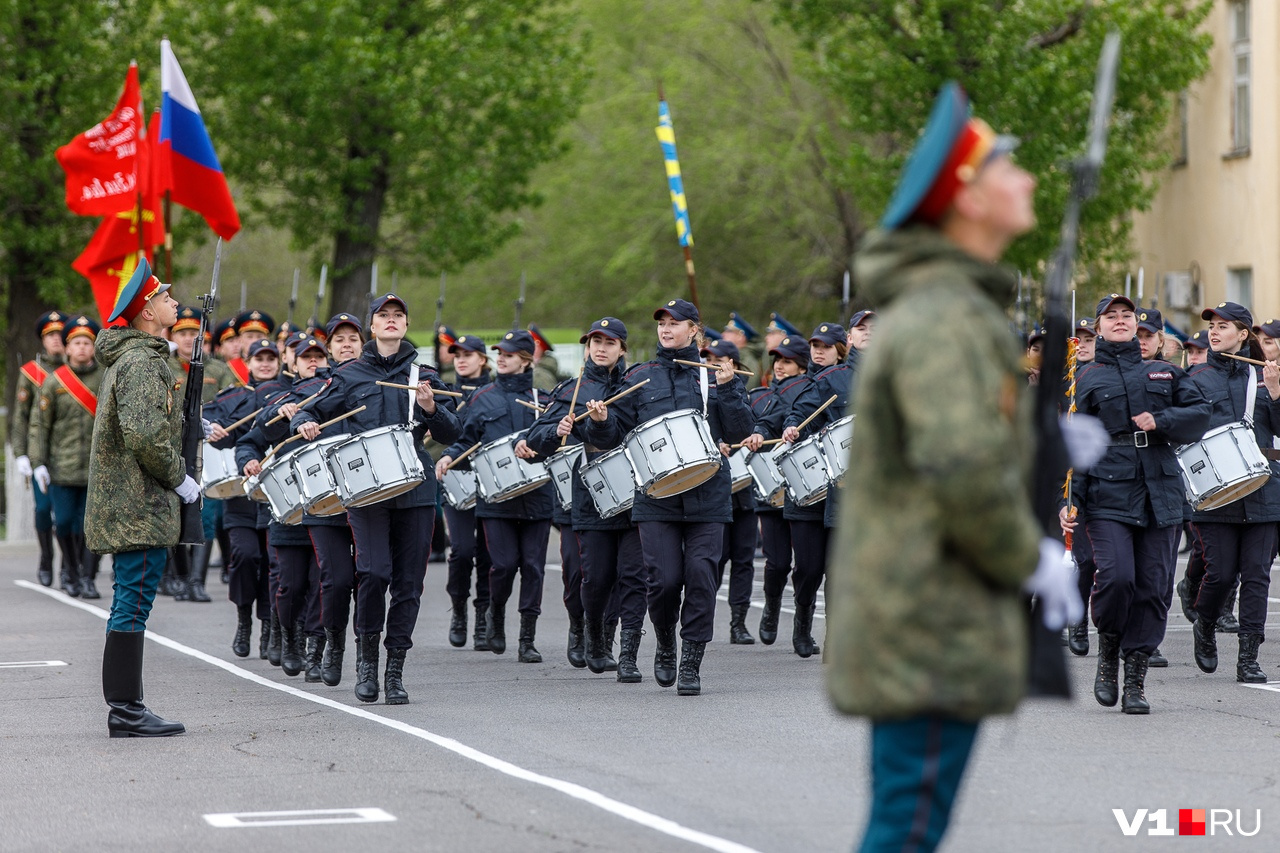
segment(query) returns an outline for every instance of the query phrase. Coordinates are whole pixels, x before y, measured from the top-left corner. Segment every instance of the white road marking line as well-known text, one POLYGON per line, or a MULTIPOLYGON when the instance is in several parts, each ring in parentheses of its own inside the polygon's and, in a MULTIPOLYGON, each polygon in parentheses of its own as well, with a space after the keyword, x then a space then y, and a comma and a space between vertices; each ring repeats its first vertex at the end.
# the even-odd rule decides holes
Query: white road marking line
POLYGON ((24 661, 0 662, 0 669, 11 668, 32 668, 43 667, 68 666, 66 662, 58 660, 51 660, 47 661, 24 661))
MULTIPOLYGON (((380 716, 362 708, 351 706, 274 681, 148 630, 145 637, 161 645, 209 664, 250 682, 411 735, 509 776, 554 790, 655 831, 722 853, 759 853, 754 848, 683 826, 676 822, 622 802, 580 785, 531 771, 477 750, 458 741, 397 720, 380 716)), ((37 592, 105 620, 110 616, 108 611, 69 597, 63 593, 25 580, 14 580, 16 585, 37 592)))
POLYGON ((349 809, 330 809, 264 812, 219 813, 203 815, 205 821, 215 828, 241 828, 267 826, 271 827, 393 822, 398 819, 381 808, 353 808, 349 809))

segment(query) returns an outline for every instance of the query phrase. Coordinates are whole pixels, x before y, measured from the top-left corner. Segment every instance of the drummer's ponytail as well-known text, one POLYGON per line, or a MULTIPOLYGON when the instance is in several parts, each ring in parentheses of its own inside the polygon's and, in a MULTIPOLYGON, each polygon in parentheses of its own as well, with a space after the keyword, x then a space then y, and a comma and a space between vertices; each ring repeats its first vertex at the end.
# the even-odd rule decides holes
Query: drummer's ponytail
POLYGON ((1260 358, 1262 353, 1261 347, 1256 335, 1252 328, 1238 321, 1232 321, 1234 326, 1238 329, 1247 331, 1247 336, 1242 345, 1242 350, 1247 348, 1250 356, 1254 358, 1260 358))

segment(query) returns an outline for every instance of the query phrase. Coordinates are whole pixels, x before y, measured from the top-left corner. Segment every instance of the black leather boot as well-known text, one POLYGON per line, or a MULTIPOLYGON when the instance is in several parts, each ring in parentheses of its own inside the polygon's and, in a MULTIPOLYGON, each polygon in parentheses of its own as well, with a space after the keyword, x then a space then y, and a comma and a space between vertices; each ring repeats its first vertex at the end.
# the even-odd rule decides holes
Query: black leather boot
POLYGON ((1118 700, 1118 680, 1120 635, 1098 632, 1098 662, 1094 688, 1095 699, 1104 707, 1114 707, 1118 700))
POLYGON ((1195 610, 1195 603, 1199 590, 1199 585, 1192 586, 1190 581, 1185 577, 1175 585, 1183 613, 1189 623, 1194 623, 1197 618, 1195 610))
POLYGON ((1123 714, 1144 715, 1150 713, 1150 706, 1144 694, 1145 680, 1148 668, 1148 656, 1144 653, 1137 651, 1132 651, 1124 657, 1125 669, 1123 697, 1121 707, 1123 714))
POLYGON ((450 645, 457 648, 465 646, 467 635, 467 598, 453 598, 453 605, 448 637, 450 645))
POLYGON ((208 541, 192 547, 192 561, 188 597, 188 601, 206 603, 212 601, 206 590, 206 580, 214 542, 208 541))
POLYGON ((71 597, 78 597, 80 593, 79 570, 79 563, 81 556, 79 547, 71 535, 55 535, 62 555, 61 561, 60 590, 71 597))
POLYGON ((189 581, 192 563, 191 554, 191 546, 179 544, 173 548, 174 560, 174 578, 172 582, 173 594, 175 601, 190 601, 189 581))
POLYGON ((385 705, 400 705, 409 703, 409 696, 403 685, 403 668, 406 656, 406 649, 388 649, 385 673, 385 705))
POLYGON ((809 658, 817 652, 818 648, 811 634, 813 612, 816 605, 804 606, 797 605, 793 623, 793 648, 796 654, 803 658, 809 658))
POLYGON ((1215 623, 1201 616, 1193 625, 1193 653, 1197 666, 1205 673, 1215 673, 1218 663, 1218 657, 1215 633, 1215 623))
POLYGON ((321 678, 326 685, 331 686, 340 685, 345 647, 345 630, 325 628, 325 637, 326 641, 321 663, 321 678))
POLYGON ((1217 621, 1217 630, 1226 633, 1238 633, 1240 626, 1233 611, 1236 603, 1237 595, 1237 586, 1233 586, 1229 591, 1226 599, 1223 604, 1221 613, 1217 621))
POLYGON ((267 659, 272 666, 281 666, 282 658, 282 627, 277 613, 273 604, 271 608, 270 627, 270 638, 267 653, 267 659))
POLYGON ((322 662, 326 645, 326 637, 321 636, 307 635, 306 640, 305 671, 304 680, 309 683, 319 683, 322 679, 322 662))
POLYGON ((586 666, 586 655, 584 645, 584 620, 570 616, 567 647, 567 659, 574 668, 582 668, 586 666))
POLYGON ((355 686, 355 695, 359 701, 367 703, 377 702, 379 693, 378 672, 380 633, 360 635, 356 636, 357 660, 357 682, 355 686))
POLYGON ((621 633, 620 651, 617 660, 617 681, 621 683, 640 683, 643 678, 637 664, 638 653, 642 631, 623 629, 621 633))
POLYGON ((657 645, 654 661, 654 671, 655 679, 661 687, 670 687, 676 682, 677 673, 676 626, 660 627, 655 625, 654 630, 657 645))
POLYGON ((505 636, 505 604, 500 604, 491 601, 486 614, 485 627, 485 641, 490 651, 496 654, 504 654, 506 649, 505 636))
POLYGON ((87 600, 96 600, 102 598, 96 587, 95 581, 99 557, 88 550, 84 533, 72 534, 73 544, 78 550, 80 557, 79 563, 80 569, 80 598, 87 600))
POLYGON ((605 619, 603 625, 603 646, 605 662, 604 671, 609 672, 617 671, 617 664, 613 652, 614 642, 619 622, 619 619, 605 619))
POLYGON ((1239 648, 1237 666, 1237 681, 1247 683, 1267 683, 1267 677, 1259 666, 1257 660, 1259 647, 1263 641, 1263 636, 1259 634, 1240 632, 1238 636, 1239 648))
POLYGON ((766 596, 759 627, 759 634, 761 642, 766 645, 771 645, 776 641, 781 602, 781 596, 766 596))
POLYGON ((1088 624, 1087 619, 1082 619, 1078 624, 1069 627, 1069 636, 1068 647, 1072 654, 1078 656, 1087 656, 1090 646, 1088 624))
POLYGON ((252 624, 252 605, 237 605, 237 628, 232 643, 232 652, 238 657, 244 658, 249 655, 252 624))
POLYGON ((1148 666, 1151 668, 1166 668, 1170 665, 1167 659, 1158 647, 1148 658, 1148 666))
POLYGON ((480 651, 486 651, 490 650, 487 639, 487 621, 486 617, 488 604, 477 601, 473 602, 475 612, 473 640, 473 650, 480 651))
POLYGON ((107 724, 110 738, 137 737, 161 737, 185 733, 185 727, 179 722, 164 720, 149 710, 142 702, 142 673, 144 632, 127 632, 109 631, 105 643, 102 666, 103 695, 109 707, 107 724))
MULTIPOLYGON (((263 660, 269 660, 270 654, 270 642, 271 624, 272 620, 270 618, 260 620, 261 629, 260 634, 259 658, 263 660)), ((248 605, 251 609, 253 605, 248 605)))
POLYGON ((700 694, 700 667, 707 643, 685 640, 682 649, 677 682, 677 694, 683 696, 695 696, 700 694))
POLYGON ((731 607, 730 632, 730 643, 747 645, 754 644, 755 640, 746 627, 746 621, 749 605, 737 605, 731 607))
POLYGON ((288 624, 282 620, 280 627, 282 650, 280 660, 280 665, 285 675, 292 677, 297 675, 301 672, 305 665, 299 643, 300 638, 295 624, 288 624))
POLYGON ((534 645, 536 630, 537 616, 530 614, 520 614, 520 629, 518 647, 518 660, 522 663, 541 663, 543 659, 540 653, 534 645))
POLYGON ((175 594, 174 585, 175 573, 173 547, 167 550, 167 559, 157 589, 157 594, 171 597, 175 594))
POLYGON ((53 578, 52 566, 53 556, 53 529, 42 530, 36 531, 40 554, 37 572, 38 581, 42 586, 51 587, 53 578))
POLYGON ((592 673, 600 674, 606 671, 607 658, 604 643, 604 625, 603 620, 587 617, 585 621, 585 637, 586 641, 585 658, 585 664, 592 673))

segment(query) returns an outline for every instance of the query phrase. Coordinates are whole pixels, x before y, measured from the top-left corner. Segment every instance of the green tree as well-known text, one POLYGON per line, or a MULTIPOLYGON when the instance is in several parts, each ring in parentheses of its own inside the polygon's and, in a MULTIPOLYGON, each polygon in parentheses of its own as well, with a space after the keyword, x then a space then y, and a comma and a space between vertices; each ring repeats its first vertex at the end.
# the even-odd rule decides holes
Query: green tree
POLYGON ((329 254, 334 310, 364 312, 373 260, 434 275, 491 252, 517 229, 500 214, 537 203, 527 184, 533 167, 559 153, 556 129, 575 113, 585 79, 585 44, 561 0, 474 0, 466 3, 414 0, 288 0, 231 0, 174 8, 170 25, 202 48, 179 53, 190 80, 217 81, 206 114, 225 170, 249 197, 249 220, 288 226, 296 248, 310 250, 314 263, 329 254))
MULTIPOLYGON (((945 80, 956 79, 964 86, 979 113, 999 131, 1016 134, 1024 140, 1016 158, 1038 178, 1039 227, 1010 250, 1006 261, 1024 270, 1039 271, 1055 247, 1070 178, 1064 165, 1083 151, 1097 59, 1105 32, 1117 28, 1123 37, 1113 126, 1099 192, 1082 210, 1079 267, 1093 276, 1098 289, 1113 286, 1130 256, 1130 212, 1148 209, 1156 188, 1156 175, 1172 158, 1165 134, 1177 94, 1207 70, 1211 37, 1199 29, 1213 0, 1145 0, 1141 2, 1095 2, 1091 0, 920 0, 913 2, 850 0, 774 0, 779 13, 803 38, 827 87, 846 105, 843 123, 848 139, 829 150, 832 161, 839 164, 844 185, 853 187, 860 211, 882 212, 901 167, 927 116, 934 95, 945 80)), ((875 218, 862 218, 859 228, 874 227, 875 218)))

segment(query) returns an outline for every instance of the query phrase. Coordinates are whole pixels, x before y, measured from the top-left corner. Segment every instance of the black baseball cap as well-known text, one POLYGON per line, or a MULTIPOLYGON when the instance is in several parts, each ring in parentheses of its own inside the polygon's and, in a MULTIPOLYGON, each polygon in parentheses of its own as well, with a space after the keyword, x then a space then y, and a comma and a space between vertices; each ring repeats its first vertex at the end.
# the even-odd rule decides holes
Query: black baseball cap
POLYGON ((393 302, 399 305, 407 316, 409 312, 406 303, 399 297, 392 293, 388 293, 375 299, 371 305, 370 312, 371 315, 378 313, 388 302, 393 302))
POLYGON ((534 339, 530 332, 523 330, 515 330, 505 334, 501 340, 491 348, 509 353, 523 352, 531 355, 535 352, 534 339))
POLYGON ((734 362, 740 364, 741 358, 738 347, 733 343, 724 339, 711 341, 699 351, 703 356, 728 357, 734 362))
POLYGON ((823 323, 817 327, 809 338, 809 342, 818 341, 828 345, 842 344, 846 342, 846 334, 844 328, 836 323, 823 323))
POLYGON ((454 353, 462 350, 474 352, 484 353, 486 349, 484 341, 478 336, 474 335, 461 335, 453 343, 448 346, 448 351, 454 353))
POLYGON ((623 321, 613 317, 604 317, 594 322, 588 332, 581 336, 580 343, 585 344, 592 335, 600 335, 626 343, 628 331, 623 321))
POLYGON ((1137 326, 1140 329, 1144 329, 1154 334, 1163 332, 1164 326, 1162 315, 1157 309, 1151 308, 1143 308, 1138 311, 1137 316, 1138 321, 1137 326))
POLYGON ((1201 316, 1206 321, 1216 318, 1240 323, 1247 328, 1251 328, 1253 324, 1253 319, 1250 311, 1241 304, 1233 302, 1221 302, 1216 307, 1203 309, 1201 316))
POLYGON ((659 320, 665 314, 679 321, 692 321, 696 323, 700 322, 700 316, 697 308, 691 302, 681 299, 670 300, 670 301, 653 313, 653 320, 659 320))
POLYGON ((768 351, 770 355, 795 361, 802 364, 807 364, 810 352, 809 343, 800 336, 788 335, 775 347, 768 351))

